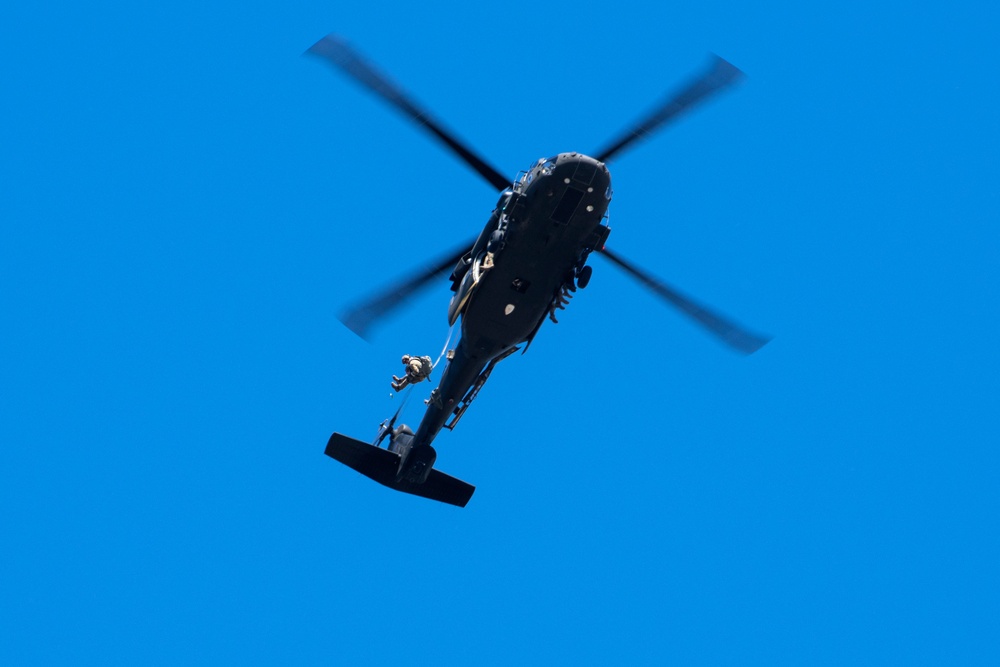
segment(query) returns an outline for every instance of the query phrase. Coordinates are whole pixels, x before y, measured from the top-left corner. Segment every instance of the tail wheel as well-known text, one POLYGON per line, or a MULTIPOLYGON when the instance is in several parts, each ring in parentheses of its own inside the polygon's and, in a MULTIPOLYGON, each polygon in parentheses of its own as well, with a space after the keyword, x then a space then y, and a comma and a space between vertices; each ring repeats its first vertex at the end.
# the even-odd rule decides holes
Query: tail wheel
POLYGON ((588 285, 592 275, 592 267, 586 264, 578 273, 576 282, 578 288, 584 288, 588 285))

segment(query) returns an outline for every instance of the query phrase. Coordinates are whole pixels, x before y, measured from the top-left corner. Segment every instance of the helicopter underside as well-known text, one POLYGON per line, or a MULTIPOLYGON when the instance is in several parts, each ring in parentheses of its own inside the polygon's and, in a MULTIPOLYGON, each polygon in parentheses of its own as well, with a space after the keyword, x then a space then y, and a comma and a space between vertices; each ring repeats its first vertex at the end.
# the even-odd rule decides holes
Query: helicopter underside
POLYGON ((503 234, 502 246, 492 259, 492 267, 484 270, 462 313, 462 333, 470 356, 490 359, 531 337, 547 314, 564 285, 570 284, 592 250, 606 238, 608 229, 600 224, 609 204, 610 176, 604 164, 578 153, 565 153, 538 162, 515 187, 513 197, 500 221, 503 234))

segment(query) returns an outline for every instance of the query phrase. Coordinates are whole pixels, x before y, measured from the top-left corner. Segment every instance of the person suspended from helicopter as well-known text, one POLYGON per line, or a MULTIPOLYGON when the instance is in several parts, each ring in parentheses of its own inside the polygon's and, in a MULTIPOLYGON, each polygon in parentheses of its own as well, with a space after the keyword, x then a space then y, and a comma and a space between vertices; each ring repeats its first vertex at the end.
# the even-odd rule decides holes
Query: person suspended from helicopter
POLYGON ((393 375, 393 380, 391 384, 394 391, 398 392, 408 385, 417 383, 427 379, 430 375, 433 368, 433 362, 429 356, 424 356, 420 357, 408 355, 403 355, 401 361, 405 367, 405 375, 401 378, 393 375))

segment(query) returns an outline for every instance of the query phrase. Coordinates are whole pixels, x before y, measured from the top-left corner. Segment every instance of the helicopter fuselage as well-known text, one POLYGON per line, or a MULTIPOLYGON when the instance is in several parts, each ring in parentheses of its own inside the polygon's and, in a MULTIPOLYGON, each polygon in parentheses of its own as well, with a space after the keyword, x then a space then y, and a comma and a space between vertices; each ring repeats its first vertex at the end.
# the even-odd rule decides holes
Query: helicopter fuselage
POLYGON ((707 70, 692 79, 590 157, 568 152, 537 162, 513 184, 500 172, 338 36, 330 34, 315 42, 306 53, 319 57, 360 84, 441 143, 502 195, 478 239, 467 241, 339 317, 348 328, 364 338, 374 322, 408 300, 418 290, 454 267, 448 321, 453 326, 461 319, 460 341, 447 355, 449 361, 436 388, 426 402, 428 406, 416 432, 404 425, 394 428, 397 415, 384 421, 374 443, 368 444, 335 431, 328 442, 325 454, 379 483, 402 492, 464 507, 476 488, 433 467, 437 456, 431 444, 443 428, 453 429, 500 361, 531 343, 547 316, 552 319, 578 288, 586 287, 592 273, 587 258, 596 251, 683 315, 737 351, 749 355, 767 343, 770 338, 750 332, 689 297, 604 245, 610 230, 604 221, 611 195, 610 176, 604 164, 743 77, 740 70, 722 58, 713 56, 707 70))
POLYGON ((529 343, 563 294, 576 289, 576 281, 591 251, 601 250, 610 230, 602 223, 611 198, 610 174, 603 163, 579 153, 566 153, 536 162, 501 198, 480 238, 456 269, 451 319, 461 316, 461 336, 437 388, 432 393, 426 411, 413 437, 400 441, 397 452, 401 457, 399 478, 422 483, 432 467, 436 453, 429 446, 488 365, 523 342, 529 343))

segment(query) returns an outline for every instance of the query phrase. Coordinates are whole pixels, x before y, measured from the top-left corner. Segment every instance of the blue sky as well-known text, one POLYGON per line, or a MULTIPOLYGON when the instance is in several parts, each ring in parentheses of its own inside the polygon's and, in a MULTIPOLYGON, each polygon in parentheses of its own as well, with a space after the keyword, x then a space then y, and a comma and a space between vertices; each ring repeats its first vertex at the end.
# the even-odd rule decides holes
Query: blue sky
MULTIPOLYGON (((0 20, 0 211, 5 239, 0 246, 0 433, 0 661, 9 664, 261 663, 346 664, 995 664, 998 614, 1000 385, 997 347, 1000 221, 997 7, 993 4, 710 2, 678 6, 631 2, 476 6, 472 3, 97 3, 12 5, 0 20), (752 358, 732 354, 596 257, 593 280, 554 325, 545 325, 528 354, 503 362, 457 429, 438 440, 438 466, 479 488, 463 511, 388 491, 322 456, 332 430, 367 439, 398 404, 387 385, 402 353, 438 354, 446 335, 447 285, 431 288, 386 323, 369 345, 342 327, 335 316, 345 305, 482 228, 497 195, 462 164, 345 77, 299 54, 328 31, 343 35, 506 174, 557 151, 595 151, 718 53, 747 72, 745 82, 609 164, 615 189, 609 245, 684 290, 775 339, 752 358)), ((404 419, 419 422, 419 400, 411 399, 404 419)))

